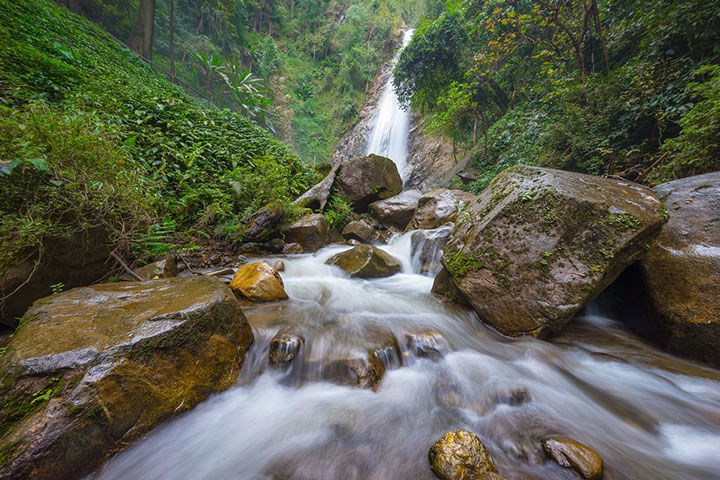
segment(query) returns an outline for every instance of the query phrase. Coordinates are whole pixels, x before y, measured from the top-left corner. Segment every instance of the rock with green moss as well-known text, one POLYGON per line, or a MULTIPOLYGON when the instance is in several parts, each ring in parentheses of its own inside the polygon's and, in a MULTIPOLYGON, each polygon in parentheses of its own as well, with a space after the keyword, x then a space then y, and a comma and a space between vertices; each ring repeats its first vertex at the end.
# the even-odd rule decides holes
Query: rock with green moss
POLYGON ((321 214, 311 214, 302 217, 292 224, 283 229, 286 243, 296 243, 300 245, 305 252, 313 252, 317 250, 328 243, 328 238, 330 226, 326 218, 321 214))
POLYGON ((335 255, 328 260, 326 264, 338 266, 354 277, 367 278, 375 278, 386 277, 398 273, 401 269, 401 265, 399 261, 384 251, 376 247, 368 245, 360 244, 349 250, 335 255))
POLYGON ((245 241, 266 241, 272 236, 278 233, 280 224, 284 215, 284 211, 282 203, 278 201, 274 201, 267 204, 255 212, 242 219, 244 227, 242 231, 242 236, 245 241))
POLYGON ((644 325, 644 330, 650 329, 659 332, 658 339, 669 351, 706 362, 720 368, 720 269, 720 172, 706 174, 673 181, 656 187, 655 191, 668 208, 669 221, 647 255, 640 263, 644 285, 654 311, 647 317, 648 325, 644 325))
POLYGON ((355 211, 359 213, 367 212, 369 203, 395 196, 402 191, 402 180, 394 162, 388 158, 371 154, 367 156, 355 158, 344 162, 339 166, 335 180, 335 186, 340 197, 352 204, 355 211))
POLYGON ((442 480, 502 480, 490 454, 477 435, 466 430, 456 430, 446 434, 431 447, 428 455, 431 468, 435 475, 442 480))
POLYGON ((419 199, 412 218, 406 227, 406 231, 418 229, 433 229, 464 219, 469 205, 474 204, 478 198, 474 195, 460 190, 440 189, 436 189, 422 195, 419 199))
POLYGON ((636 184, 575 173, 534 167, 518 166, 501 172, 459 218, 444 251, 442 262, 452 282, 482 319, 504 334, 542 336, 561 329, 575 313, 608 286, 630 264, 643 257, 666 221, 665 208, 652 191, 636 184))
POLYGON ((2 384, 0 388, 1 459, 0 478, 59 479, 80 478, 95 468, 107 457, 169 418, 192 407, 214 392, 223 390, 233 385, 246 351, 253 341, 253 334, 231 290, 219 280, 211 277, 189 277, 140 282, 126 282, 78 288, 40 300, 28 312, 0 361, 2 384))

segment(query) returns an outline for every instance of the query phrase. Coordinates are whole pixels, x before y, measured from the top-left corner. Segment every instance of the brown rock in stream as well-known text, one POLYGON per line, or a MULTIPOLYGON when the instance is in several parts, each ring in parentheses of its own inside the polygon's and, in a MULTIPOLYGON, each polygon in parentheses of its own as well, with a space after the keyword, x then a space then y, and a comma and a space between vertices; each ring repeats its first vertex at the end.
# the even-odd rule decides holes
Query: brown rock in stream
POLYGON ((654 312, 644 329, 654 330, 661 344, 672 352, 706 362, 720 368, 720 171, 678 180, 657 186, 654 190, 667 207, 670 219, 645 258, 641 259, 640 266, 647 293, 654 312))
POLYGON ((398 273, 401 269, 401 264, 393 257, 384 251, 376 247, 368 245, 358 245, 351 249, 341 253, 337 254, 329 259, 326 264, 338 266, 354 277, 367 278, 373 278, 386 277, 398 273))
POLYGON ((251 300, 258 301, 269 301, 287 299, 288 297, 281 277, 277 270, 267 263, 261 261, 241 266, 236 272, 230 284, 230 288, 251 300))
POLYGON ((370 210, 377 219, 384 225, 393 226, 401 230, 405 229, 412 218, 421 195, 417 190, 406 190, 396 196, 370 204, 370 210))
POLYGON ((312 214, 302 217, 291 225, 284 228, 283 232, 285 236, 285 240, 288 244, 295 243, 300 245, 304 252, 312 252, 316 251, 328 243, 329 224, 325 217, 321 214, 312 214))
MULTIPOLYGON (((171 278, 177 276, 178 270, 174 257, 168 257, 168 258, 142 266, 134 270, 134 273, 144 280, 160 279, 165 278, 171 278)), ((130 280, 132 279, 128 278, 126 279, 130 280)))
POLYGON ((269 352, 269 363, 271 367, 284 368, 290 364, 300 352, 304 344, 304 339, 297 335, 279 334, 274 337, 271 342, 269 352))
POLYGON ((434 229, 446 224, 456 222, 460 211, 465 209, 477 200, 476 196, 467 192, 458 190, 442 189, 437 189, 420 196, 413 216, 406 228, 406 231, 418 229, 434 229))
POLYGON ((482 320, 506 335, 529 335, 540 337, 561 329, 580 309, 614 281, 627 266, 644 256, 665 222, 664 207, 651 190, 635 184, 570 172, 533 167, 518 166, 506 170, 496 177, 457 222, 444 251, 442 262, 451 282, 461 292, 482 320))
POLYGON ((431 468, 434 474, 442 480, 500 480, 504 478, 497 474, 497 468, 487 449, 477 435, 466 430, 456 430, 446 434, 432 446, 429 452, 429 459, 431 468))
POLYGON ((367 243, 374 239, 375 232, 374 228, 367 222, 361 219, 362 220, 354 220, 348 223, 342 230, 342 236, 347 240, 356 240, 363 243, 367 243))
POLYGON ((555 436, 542 440, 543 449, 548 457, 563 467, 571 468, 578 472, 585 480, 601 480, 603 475, 603 462, 601 457, 596 451, 589 447, 568 437, 560 436, 555 436))
POLYGON ((0 359, 3 387, 0 391, 0 423, 2 427, 0 478, 43 480, 80 478, 94 469, 107 457, 169 418, 192 407, 212 394, 232 386, 254 336, 231 290, 220 281, 210 277, 190 277, 142 282, 121 282, 74 289, 36 302, 0 359))

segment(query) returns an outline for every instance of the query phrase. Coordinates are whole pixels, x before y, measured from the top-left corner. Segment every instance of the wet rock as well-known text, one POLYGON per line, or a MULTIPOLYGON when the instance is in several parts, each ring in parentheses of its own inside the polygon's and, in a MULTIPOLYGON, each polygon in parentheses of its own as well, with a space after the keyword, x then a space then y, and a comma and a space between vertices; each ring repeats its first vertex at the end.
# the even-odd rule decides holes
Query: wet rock
POLYGON ((274 238, 263 244, 264 248, 268 251, 272 253, 280 253, 284 250, 285 243, 282 239, 278 238, 274 238))
POLYGON ((241 223, 245 225, 243 233, 243 238, 251 241, 264 241, 269 239, 272 235, 277 234, 284 214, 282 202, 277 201, 273 201, 262 207, 261 209, 242 219, 241 223))
POLYGON ((429 452, 430 467, 437 477, 443 480, 486 480, 502 478, 497 473, 497 468, 487 449, 477 435, 466 430, 456 430, 446 434, 432 446, 429 452))
POLYGON ((497 392, 492 396, 491 401, 494 404, 503 404, 513 406, 518 406, 524 404, 532 399, 529 390, 523 386, 497 392))
POLYGON ((69 239, 44 238, 43 243, 44 252, 40 258, 38 252, 26 251, 22 253, 23 260, 18 259, 0 273, 0 323, 13 327, 17 326, 17 321, 35 301, 52 293, 51 285, 62 283, 66 290, 74 287, 88 285, 104 277, 114 265, 108 262, 110 252, 114 248, 106 232, 101 228, 96 228, 79 232, 69 239))
POLYGON ((647 255, 639 262, 642 276, 654 313, 643 328, 659 332, 659 342, 670 351, 720 367, 720 261, 720 171, 669 182, 656 187, 655 192, 668 208, 669 220, 647 255))
POLYGON ((434 229, 446 224, 456 222, 460 211, 465 209, 476 201, 477 197, 469 193, 460 190, 436 189, 425 194, 419 198, 418 203, 413 216, 406 228, 406 231, 418 229, 434 229))
POLYGON ((356 246, 361 244, 361 242, 353 238, 346 240, 347 245, 356 246))
POLYGON ((470 306, 470 304, 455 284, 451 276, 445 268, 442 268, 435 278, 432 287, 432 292, 437 294, 453 302, 461 305, 470 306))
POLYGON ((0 419, 5 435, 0 441, 3 460, 0 469, 0 478, 30 478, 40 480, 80 478, 94 469, 106 458, 175 414, 189 409, 212 394, 233 385, 245 354, 253 340, 252 330, 246 321, 231 290, 217 279, 209 277, 189 277, 140 282, 120 282, 73 289, 39 301, 27 313, 26 320, 15 334, 0 362, 4 386, 0 394, 0 419))
POLYGON ((261 261, 242 266, 236 272, 230 284, 230 288, 247 298, 254 301, 269 301, 287 299, 288 297, 285 291, 282 279, 278 271, 266 262, 261 261))
POLYGON ((395 196, 384 200, 371 203, 369 206, 371 212, 382 224, 395 227, 401 230, 405 229, 412 218, 419 199, 421 196, 420 192, 416 190, 407 190, 395 196))
POLYGON ((286 243, 296 243, 302 246, 304 252, 313 252, 327 244, 328 240, 329 224, 325 217, 321 214, 312 214, 302 217, 291 225, 283 229, 286 243))
POLYGON ((405 334, 406 344, 409 352, 415 356, 421 358, 439 359, 446 355, 449 351, 449 347, 445 338, 438 332, 427 332, 422 334, 411 333, 405 334))
POLYGON ((447 242, 452 231, 451 227, 447 226, 432 230, 419 230, 412 233, 411 238, 411 254, 413 258, 417 258, 420 263, 419 273, 436 275, 443 269, 441 261, 443 250, 447 242))
POLYGON ((375 230, 369 223, 364 220, 353 220, 345 226, 342 232, 343 237, 348 240, 353 239, 363 243, 367 243, 371 241, 375 234, 375 230))
POLYGON ((262 251, 260 244, 256 242, 246 242, 239 245, 238 249, 238 253, 244 254, 257 255, 261 255, 262 251))
POLYGON ((298 335, 279 334, 272 339, 269 352, 269 363, 271 367, 284 368, 288 366, 299 354, 304 344, 304 339, 298 335))
POLYGON ((596 451, 589 447, 568 437, 560 436, 555 436, 542 440, 542 447, 548 457, 563 467, 571 468, 578 472, 585 480, 601 480, 603 476, 603 461, 600 455, 596 451))
POLYGON ((355 387, 362 388, 377 389, 382 380, 383 375, 385 371, 378 362, 374 361, 368 356, 337 360, 329 362, 324 368, 323 377, 330 381, 355 387))
POLYGON ((326 264, 338 266, 354 277, 367 278, 375 278, 386 277, 399 272, 401 268, 400 262, 384 251, 376 247, 368 245, 359 245, 349 250, 338 254, 329 259, 326 264))
POLYGON ((280 260, 279 260, 275 263, 274 267, 278 272, 282 272, 285 271, 285 265, 284 261, 280 260))
POLYGON ((359 213, 366 212, 370 203, 397 195, 402 191, 402 181, 394 162, 386 157, 371 154, 367 156, 355 158, 344 162, 340 166, 335 181, 335 186, 340 196, 352 204, 355 211, 359 213))
POLYGON ((300 254, 304 253, 303 247, 300 244, 292 242, 294 243, 287 243, 283 248, 282 253, 287 255, 288 254, 300 254))
POLYGON ((154 262, 141 267, 134 270, 134 273, 144 280, 160 279, 165 278, 171 278, 177 276, 178 270, 174 257, 169 257, 160 261, 154 262))
POLYGON ((328 243, 342 243, 344 239, 343 240, 342 234, 337 228, 333 227, 332 226, 329 230, 328 235, 328 243))
POLYGON ((560 329, 585 305, 616 279, 623 269, 644 255, 665 222, 663 205, 650 190, 635 184, 564 171, 520 166, 503 171, 467 210, 465 217, 458 220, 445 249, 442 262, 453 283, 468 301, 481 319, 506 335, 522 335, 543 336, 560 329))

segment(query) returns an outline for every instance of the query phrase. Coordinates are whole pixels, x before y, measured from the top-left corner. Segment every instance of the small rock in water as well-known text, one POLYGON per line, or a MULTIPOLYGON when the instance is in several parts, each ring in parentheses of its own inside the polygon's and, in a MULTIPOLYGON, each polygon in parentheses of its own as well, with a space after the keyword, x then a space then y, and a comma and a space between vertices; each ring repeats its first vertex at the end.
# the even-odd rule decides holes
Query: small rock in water
POLYGON ((352 276, 363 278, 375 278, 386 277, 398 273, 401 269, 401 265, 399 261, 384 251, 376 247, 362 244, 332 257, 325 263, 331 265, 337 265, 352 276))
POLYGON ((417 357, 422 358, 438 359, 446 355, 449 350, 449 347, 444 337, 439 332, 429 332, 420 334, 406 334, 407 347, 410 352, 417 357))
POLYGON ((498 480, 503 478, 497 474, 497 468, 487 449, 477 435, 466 430, 456 430, 446 434, 432 446, 429 452, 429 458, 431 469, 440 480, 498 480))
POLYGON ((353 238, 349 238, 346 243, 349 245, 354 246, 360 245, 361 243, 361 242, 353 238))
POLYGON ((243 265, 247 263, 247 257, 246 257, 242 255, 238 255, 235 262, 238 265, 243 265))
POLYGON ((275 268, 278 272, 282 272, 285 271, 285 265, 284 261, 280 260, 278 260, 275 264, 274 266, 275 268))
POLYGON ((596 451, 589 447, 568 437, 562 436, 554 436, 542 440, 542 447, 548 457, 563 467, 571 468, 578 472, 585 480, 601 480, 603 475, 603 462, 602 458, 596 451))
POLYGON ((296 243, 291 243, 285 244, 285 245, 282 251, 283 254, 301 254, 304 252, 303 248, 300 244, 296 243))
POLYGON ((269 352, 269 366, 282 368, 288 366, 299 353, 304 343, 304 338, 297 335, 285 334, 279 334, 272 339, 269 352))
POLYGON ((352 221, 347 224, 342 231, 342 236, 346 239, 354 239, 363 243, 367 243, 371 241, 375 233, 374 228, 367 222, 361 219, 352 221))
MULTIPOLYGON (((144 280, 148 280, 164 278, 171 278, 177 276, 178 270, 174 257, 168 257, 160 261, 154 262, 138 268, 134 270, 134 273, 144 280)), ((133 278, 126 278, 129 280, 136 280, 133 278)))
POLYGON ((248 299, 256 301, 267 301, 287 299, 288 297, 284 289, 284 285, 281 277, 277 270, 265 262, 256 262, 240 267, 236 272, 230 284, 231 289, 241 294, 248 299))
POLYGON ((531 400, 531 396, 529 390, 523 386, 522 386, 495 393, 492 398, 493 403, 498 404, 504 404, 512 406, 518 406, 531 400))

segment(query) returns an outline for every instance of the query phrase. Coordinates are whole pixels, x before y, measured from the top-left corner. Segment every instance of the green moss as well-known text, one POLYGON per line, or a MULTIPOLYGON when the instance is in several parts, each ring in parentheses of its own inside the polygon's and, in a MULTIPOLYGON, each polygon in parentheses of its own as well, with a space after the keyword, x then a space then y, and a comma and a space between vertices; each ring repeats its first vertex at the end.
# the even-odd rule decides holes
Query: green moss
POLYGON ((508 269, 511 261, 506 257, 498 255, 492 247, 482 248, 470 253, 459 251, 452 253, 445 257, 444 264, 447 269, 454 278, 461 278, 472 272, 484 269, 491 271, 498 283, 504 286, 509 286, 508 269))
POLYGON ((0 469, 10 464, 16 458, 21 454, 24 449, 20 441, 13 441, 5 444, 0 447, 0 469))
POLYGON ((44 406, 47 402, 64 388, 66 382, 56 377, 52 377, 44 387, 29 396, 20 393, 6 401, 2 408, 2 416, 3 422, 0 428, 0 437, 5 437, 12 429, 16 423, 26 418, 44 406))

